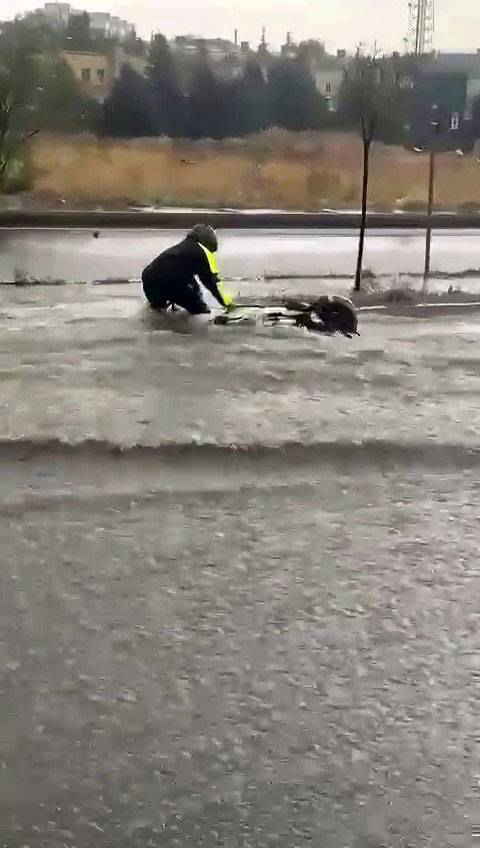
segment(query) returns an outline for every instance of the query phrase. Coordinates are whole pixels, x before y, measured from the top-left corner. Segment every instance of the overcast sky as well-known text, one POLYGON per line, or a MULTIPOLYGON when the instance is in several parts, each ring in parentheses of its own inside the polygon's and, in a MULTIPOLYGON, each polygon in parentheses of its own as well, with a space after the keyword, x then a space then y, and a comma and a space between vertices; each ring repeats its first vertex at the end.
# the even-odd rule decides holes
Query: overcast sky
MULTIPOLYGON (((351 48, 360 42, 370 45, 377 39, 379 48, 386 51, 402 49, 407 27, 408 0, 74 0, 73 6, 91 11, 107 11, 134 22, 139 34, 147 38, 152 31, 161 31, 168 35, 192 33, 202 35, 232 37, 234 27, 238 27, 240 39, 258 43, 262 25, 267 26, 267 40, 276 47, 284 41, 286 32, 290 30, 294 39, 319 38, 325 41, 329 49, 351 48)), ((436 0, 436 24, 435 45, 436 49, 475 50, 480 47, 480 0, 436 0)), ((42 5, 45 0, 0 0, 0 19, 5 19, 42 5)))

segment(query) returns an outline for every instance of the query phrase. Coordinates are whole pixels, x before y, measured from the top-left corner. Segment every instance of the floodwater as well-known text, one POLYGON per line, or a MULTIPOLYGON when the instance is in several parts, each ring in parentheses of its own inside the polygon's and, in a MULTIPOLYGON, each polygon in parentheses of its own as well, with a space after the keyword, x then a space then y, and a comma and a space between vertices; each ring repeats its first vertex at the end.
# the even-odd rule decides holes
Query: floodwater
MULTIPOLYGON (((193 846, 240 848, 473 848, 479 822, 479 613, 480 325, 476 314, 424 321, 363 315, 360 339, 325 339, 297 331, 158 324, 143 306, 139 286, 73 285, 2 289, 0 357, 0 506, 2 519, 0 787, 0 843, 10 848, 193 846)), ((134 240, 117 237, 117 264, 134 240)))
MULTIPOLYGON (((181 232, 128 230, 122 231, 102 230, 94 235, 91 231, 19 230, 0 230, 0 280, 6 282, 24 278, 76 281, 139 279, 142 269, 156 254, 182 236, 181 232)), ((244 280, 267 277, 350 276, 354 273, 357 247, 357 234, 349 231, 231 231, 220 232, 220 262, 223 275, 244 280)), ((425 237, 423 231, 369 231, 366 245, 365 266, 377 275, 422 274, 424 263, 425 237)), ((478 231, 455 231, 437 231, 433 238, 432 269, 440 273, 458 273, 479 269, 479 279, 471 284, 480 289, 480 257, 478 231)))

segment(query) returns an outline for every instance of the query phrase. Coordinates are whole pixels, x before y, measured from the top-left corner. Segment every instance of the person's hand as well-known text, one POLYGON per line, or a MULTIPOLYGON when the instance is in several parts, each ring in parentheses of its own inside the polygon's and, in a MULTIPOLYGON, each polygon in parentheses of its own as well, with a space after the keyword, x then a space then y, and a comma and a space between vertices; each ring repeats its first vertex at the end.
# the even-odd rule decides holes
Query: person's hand
POLYGON ((219 293, 220 293, 223 304, 223 306, 227 312, 231 310, 234 306, 232 294, 221 284, 218 284, 219 293))

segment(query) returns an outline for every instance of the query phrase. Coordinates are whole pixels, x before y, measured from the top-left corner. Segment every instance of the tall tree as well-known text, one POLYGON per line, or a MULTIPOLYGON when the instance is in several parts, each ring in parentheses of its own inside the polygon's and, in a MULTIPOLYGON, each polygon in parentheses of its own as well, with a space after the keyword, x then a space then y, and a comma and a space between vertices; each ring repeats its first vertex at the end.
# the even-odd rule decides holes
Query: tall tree
POLYGON ((222 83, 217 94, 223 103, 219 117, 222 119, 221 124, 218 129, 222 136, 241 137, 263 130, 268 124, 268 105, 267 88, 262 69, 256 60, 252 59, 246 65, 241 76, 222 83))
POLYGON ((210 65, 207 52, 201 48, 197 60, 188 97, 188 123, 189 135, 194 138, 210 137, 218 139, 226 136, 226 118, 225 113, 227 88, 214 74, 210 65))
POLYGON ((269 86, 272 120, 275 125, 293 131, 313 129, 318 129, 326 119, 327 113, 327 106, 324 99, 317 90, 312 77, 303 63, 296 60, 282 60, 272 67, 269 73, 269 86))
POLYGON ((182 134, 184 129, 184 98, 181 90, 178 71, 175 61, 166 38, 161 34, 156 34, 151 42, 148 54, 146 74, 150 86, 152 105, 152 118, 155 134, 162 135, 177 136, 182 134))
POLYGON ((325 46, 320 40, 310 39, 309 40, 301 42, 298 47, 297 56, 298 60, 304 64, 309 70, 314 66, 318 66, 327 61, 332 61, 332 58, 327 55, 325 46))
POLYGON ((32 125, 32 114, 38 101, 37 68, 28 46, 21 39, 14 37, 19 34, 14 30, 8 35, 14 35, 7 43, 3 42, 0 63, 0 191, 5 187, 5 180, 11 165, 21 161, 20 153, 22 145, 35 131, 32 125))
POLYGON ((124 65, 111 93, 104 105, 104 130, 107 135, 126 138, 150 136, 155 133, 151 115, 151 100, 147 81, 128 66, 124 65))
POLYGON ((363 162, 361 220, 355 279, 355 290, 360 291, 362 282, 363 262, 367 217, 371 151, 374 141, 382 136, 391 125, 392 117, 395 113, 395 105, 402 88, 403 69, 393 60, 362 56, 358 51, 346 74, 341 101, 342 112, 346 119, 350 118, 357 127, 362 141, 363 151, 363 162))
POLYGON ((0 70, 3 92, 8 91, 8 98, 11 105, 11 120, 16 125, 22 125, 27 112, 31 110, 32 106, 38 100, 39 72, 39 64, 36 45, 35 30, 30 26, 26 26, 23 21, 14 21, 11 25, 4 28, 0 37, 0 70))
POLYGON ((242 80, 242 98, 244 105, 244 134, 254 133, 263 130, 269 125, 270 119, 270 113, 267 82, 263 71, 259 63, 255 59, 251 59, 246 63, 242 80))
POLYGON ((56 59, 50 62, 44 62, 40 79, 38 103, 35 112, 36 116, 35 123, 40 129, 53 130, 60 130, 66 132, 78 132, 82 126, 82 119, 87 107, 87 103, 80 90, 72 70, 62 59, 56 59))
POLYGON ((20 172, 25 161, 24 142, 39 129, 78 131, 85 108, 85 103, 72 72, 59 58, 62 36, 47 25, 43 17, 34 13, 24 18, 5 23, 0 30, 0 179, 13 170, 20 172))

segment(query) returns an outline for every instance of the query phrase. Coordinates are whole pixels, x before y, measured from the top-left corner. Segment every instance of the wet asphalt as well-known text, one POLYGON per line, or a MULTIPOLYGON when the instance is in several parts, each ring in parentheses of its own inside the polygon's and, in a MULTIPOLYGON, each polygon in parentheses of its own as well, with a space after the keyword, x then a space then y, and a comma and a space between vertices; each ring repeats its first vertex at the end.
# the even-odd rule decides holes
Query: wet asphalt
MULTIPOLYGON (((139 279, 142 269, 157 253, 183 236, 182 231, 150 230, 114 230, 0 229, 0 280, 5 282, 17 279, 82 281, 139 279)), ((267 276, 287 280, 293 276, 306 277, 350 277, 354 274, 358 235, 354 230, 288 230, 219 230, 220 252, 219 259, 222 275, 246 281, 267 276)), ((365 269, 378 276, 385 275, 391 278, 403 274, 422 274, 424 267, 425 233, 420 230, 369 230, 366 242, 365 269)), ((432 271, 441 274, 477 272, 475 282, 469 281, 469 291, 480 291, 480 258, 478 230, 443 230, 434 233, 432 245, 432 271)))
POLYGON ((359 340, 323 339, 291 330, 235 329, 157 325, 145 309, 137 286, 71 286, 2 289, 0 361, 0 497, 2 550, 0 640, 0 836, 6 848, 201 846, 300 848, 472 848, 480 825, 479 575, 478 554, 480 331, 476 314, 428 320, 364 315, 359 340))

